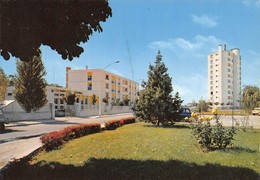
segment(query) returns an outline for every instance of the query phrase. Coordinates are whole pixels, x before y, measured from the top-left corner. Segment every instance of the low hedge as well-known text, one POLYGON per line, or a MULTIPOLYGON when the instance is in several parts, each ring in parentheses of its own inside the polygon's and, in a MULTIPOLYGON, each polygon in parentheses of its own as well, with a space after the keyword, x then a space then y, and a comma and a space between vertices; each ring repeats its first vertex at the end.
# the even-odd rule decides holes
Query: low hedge
MULTIPOLYGON (((43 147, 46 151, 50 151, 56 149, 60 147, 66 142, 70 140, 84 136, 89 134, 96 133, 101 131, 101 124, 97 123, 92 123, 90 124, 84 124, 72 126, 67 127, 59 131, 50 132, 50 133, 43 135, 40 139, 43 145, 43 147)), ((105 129, 109 130, 113 130, 125 124, 135 123, 135 117, 130 117, 128 118, 124 118, 117 120, 110 120, 105 123, 105 129)))
POLYGON ((123 118, 118 120, 110 120, 105 123, 105 126, 107 130, 112 130, 116 129, 116 128, 124 125, 125 124, 135 123, 135 117, 131 117, 127 118, 123 118))
POLYGON ((43 148, 47 151, 48 151, 59 148, 59 147, 63 145, 63 143, 73 139, 81 137, 89 134, 96 133, 101 131, 101 125, 98 123, 93 123, 89 124, 85 124, 74 126, 70 126, 58 131, 51 132, 42 136, 41 137, 40 139, 43 144, 43 148))

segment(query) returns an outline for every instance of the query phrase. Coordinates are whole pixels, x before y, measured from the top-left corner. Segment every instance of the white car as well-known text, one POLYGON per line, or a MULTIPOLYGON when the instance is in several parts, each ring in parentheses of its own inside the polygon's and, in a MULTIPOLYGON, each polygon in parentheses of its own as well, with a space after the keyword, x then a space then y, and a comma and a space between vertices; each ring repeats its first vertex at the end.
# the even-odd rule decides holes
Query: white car
POLYGON ((252 112, 253 115, 260 115, 260 108, 254 108, 254 110, 252 112))

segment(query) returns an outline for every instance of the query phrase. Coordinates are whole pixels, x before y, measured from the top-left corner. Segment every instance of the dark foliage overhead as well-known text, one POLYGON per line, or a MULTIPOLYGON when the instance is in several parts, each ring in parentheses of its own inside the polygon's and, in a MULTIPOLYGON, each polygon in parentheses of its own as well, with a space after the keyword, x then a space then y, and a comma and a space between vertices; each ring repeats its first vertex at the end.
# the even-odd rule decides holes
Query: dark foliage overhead
POLYGON ((102 32, 102 28, 99 22, 105 22, 108 17, 113 15, 107 0, 38 0, 0 0, 0 52, 4 59, 9 60, 11 55, 16 57, 23 61, 26 61, 34 56, 39 56, 40 52, 39 48, 41 44, 49 46, 60 54, 62 58, 71 60, 75 57, 78 57, 84 51, 80 44, 81 42, 85 43, 89 40, 89 36, 95 31, 102 32))

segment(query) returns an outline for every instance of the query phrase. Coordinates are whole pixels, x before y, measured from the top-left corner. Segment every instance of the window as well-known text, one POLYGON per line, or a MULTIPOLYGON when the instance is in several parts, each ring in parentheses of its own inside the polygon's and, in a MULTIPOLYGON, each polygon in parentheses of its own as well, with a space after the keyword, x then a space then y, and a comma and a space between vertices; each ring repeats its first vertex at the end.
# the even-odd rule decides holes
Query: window
POLYGON ((92 83, 89 83, 88 86, 88 90, 92 90, 92 83))
POLYGON ((228 94, 231 94, 231 91, 228 91, 228 94))
POLYGON ((109 84, 106 83, 106 89, 109 89, 109 84))
POLYGON ((211 69, 210 74, 213 74, 213 70, 212 71, 211 69))
POLYGON ((228 83, 231 83, 231 81, 232 80, 228 79, 228 83))
POLYGON ((211 85, 210 90, 213 90, 213 86, 212 87, 211 85))
POLYGON ((54 100, 54 104, 58 104, 58 99, 55 98, 54 100))
POLYGON ((210 94, 213 95, 213 91, 212 90, 210 94))
POLYGON ((213 66, 213 65, 211 65, 210 67, 212 70, 213 66))
POLYGON ((210 60, 211 65, 213 62, 213 60, 210 60))
POLYGON ((218 92, 219 91, 216 91, 216 95, 218 92))
POLYGON ((88 76, 88 81, 92 81, 92 76, 88 76))
POLYGON ((60 99, 60 104, 64 104, 64 100, 62 99, 60 99))
POLYGON ((108 80, 109 80, 109 75, 105 75, 105 79, 108 80))
POLYGON ((211 81, 210 84, 213 85, 213 81, 211 81))
POLYGON ((231 72, 231 70, 232 69, 228 68, 228 72, 231 72))
POLYGON ((12 96, 12 93, 7 93, 7 96, 12 96))
POLYGON ((109 97, 109 93, 107 91, 105 94, 105 97, 109 97))
POLYGON ((210 79, 213 80, 213 76, 210 76, 210 79))

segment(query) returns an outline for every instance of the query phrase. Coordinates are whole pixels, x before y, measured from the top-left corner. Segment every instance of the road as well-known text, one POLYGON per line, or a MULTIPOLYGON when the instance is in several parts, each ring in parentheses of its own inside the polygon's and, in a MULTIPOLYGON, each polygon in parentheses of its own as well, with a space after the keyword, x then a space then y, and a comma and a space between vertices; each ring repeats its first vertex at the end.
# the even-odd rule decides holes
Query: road
POLYGON ((41 147, 41 143, 39 137, 43 134, 53 131, 59 130, 65 127, 72 125, 97 122, 104 125, 107 120, 117 119, 134 116, 130 113, 125 114, 108 115, 100 117, 79 118, 75 117, 65 117, 57 118, 54 120, 42 120, 13 122, 6 125, 6 133, 0 135, 0 169, 4 167, 10 160, 17 159, 21 158, 29 154, 40 147, 41 147))

